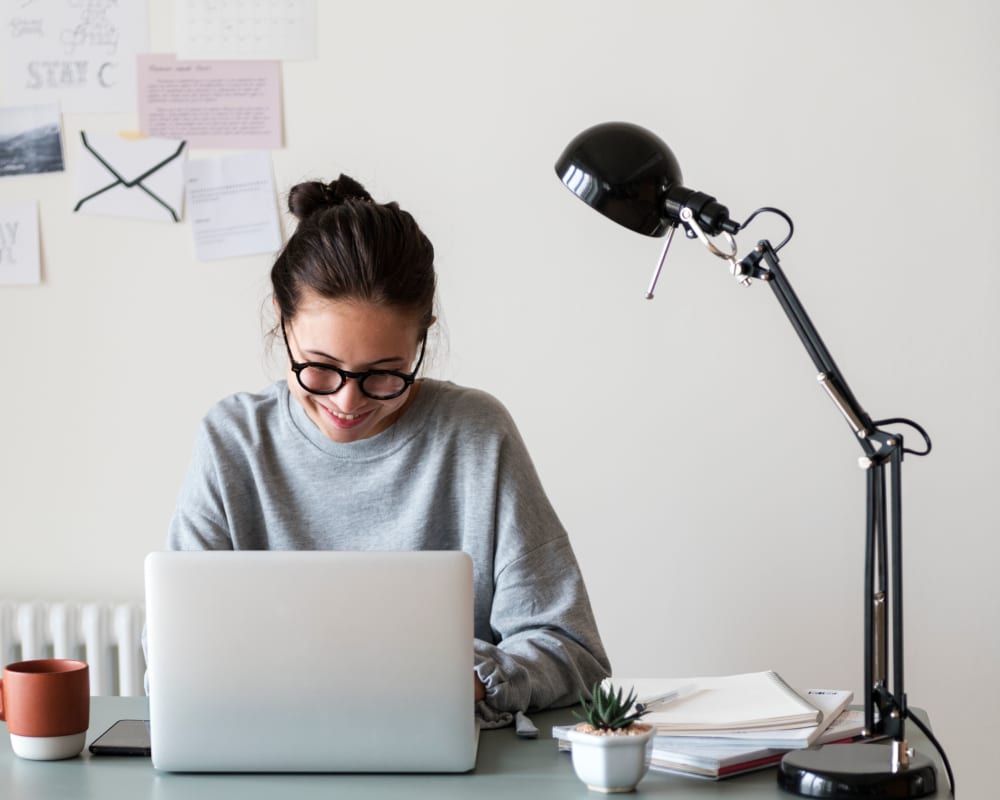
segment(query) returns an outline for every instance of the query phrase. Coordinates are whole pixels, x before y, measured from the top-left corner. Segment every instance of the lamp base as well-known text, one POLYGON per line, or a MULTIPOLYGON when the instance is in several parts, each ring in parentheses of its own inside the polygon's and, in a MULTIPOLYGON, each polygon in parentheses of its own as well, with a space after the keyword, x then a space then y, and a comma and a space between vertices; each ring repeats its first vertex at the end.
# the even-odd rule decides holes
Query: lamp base
POLYGON ((830 745, 815 749, 793 751, 785 755, 779 767, 778 784, 782 789, 801 796, 825 798, 917 798, 934 793, 936 789, 936 771, 931 759, 918 753, 911 756, 907 767, 894 772, 891 766, 891 743, 847 743, 830 745))

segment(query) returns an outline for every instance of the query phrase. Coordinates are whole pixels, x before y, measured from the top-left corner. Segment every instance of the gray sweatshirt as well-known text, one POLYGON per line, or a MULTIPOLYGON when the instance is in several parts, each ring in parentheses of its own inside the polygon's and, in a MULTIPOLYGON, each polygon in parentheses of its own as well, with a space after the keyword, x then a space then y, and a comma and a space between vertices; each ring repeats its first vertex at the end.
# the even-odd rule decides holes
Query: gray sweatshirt
POLYGON ((373 437, 346 444, 326 439, 281 381, 256 394, 242 393, 227 397, 210 410, 200 427, 192 464, 184 482, 168 534, 169 549, 464 550, 473 558, 475 591, 475 670, 487 689, 487 704, 497 711, 533 710, 576 703, 578 693, 609 673, 609 663, 600 640, 583 581, 568 537, 546 496, 512 418, 497 400, 482 392, 427 378, 403 415, 391 427, 373 437))

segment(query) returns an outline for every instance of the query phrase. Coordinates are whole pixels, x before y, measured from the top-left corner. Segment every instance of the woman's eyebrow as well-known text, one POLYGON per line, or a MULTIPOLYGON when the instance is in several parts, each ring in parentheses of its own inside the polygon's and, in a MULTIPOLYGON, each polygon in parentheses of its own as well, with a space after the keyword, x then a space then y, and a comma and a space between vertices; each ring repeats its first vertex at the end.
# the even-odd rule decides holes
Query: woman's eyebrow
MULTIPOLYGON (((340 359, 322 351, 309 349, 303 351, 303 355, 322 358, 340 364, 345 363, 340 359)), ((406 361, 405 357, 399 356, 381 358, 366 365, 370 368, 385 364, 402 363, 406 361)))

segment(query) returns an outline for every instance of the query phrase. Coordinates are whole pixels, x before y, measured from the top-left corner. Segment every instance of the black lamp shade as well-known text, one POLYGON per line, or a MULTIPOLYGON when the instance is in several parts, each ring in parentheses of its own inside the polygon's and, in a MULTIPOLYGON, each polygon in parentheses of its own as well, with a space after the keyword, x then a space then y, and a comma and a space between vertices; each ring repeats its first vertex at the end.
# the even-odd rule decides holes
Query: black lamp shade
POLYGON ((625 227, 648 236, 663 236, 675 222, 666 215, 664 202, 668 188, 682 186, 682 176, 677 160, 668 146, 654 134, 637 125, 621 122, 609 122, 588 128, 572 140, 556 163, 556 174, 572 192, 596 210, 625 227))

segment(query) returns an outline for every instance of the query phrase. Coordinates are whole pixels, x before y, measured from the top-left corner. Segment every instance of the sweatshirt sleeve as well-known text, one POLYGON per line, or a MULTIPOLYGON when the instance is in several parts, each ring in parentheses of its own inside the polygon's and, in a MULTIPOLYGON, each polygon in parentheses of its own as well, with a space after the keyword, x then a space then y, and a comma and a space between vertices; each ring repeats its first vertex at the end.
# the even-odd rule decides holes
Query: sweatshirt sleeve
POLYGON ((569 539, 547 497, 526 448, 511 419, 497 456, 493 591, 490 624, 494 642, 476 641, 476 671, 487 690, 486 703, 498 711, 528 711, 576 704, 580 693, 610 674, 610 665, 599 635, 584 581, 569 539))
POLYGON ((197 434, 192 461, 181 486, 174 513, 168 528, 167 548, 171 550, 216 550, 233 548, 220 476, 219 455, 209 425, 203 421, 197 434))
POLYGON ((610 665, 600 639, 581 575, 567 538, 562 537, 533 550, 504 568, 498 576, 493 601, 492 624, 499 643, 476 642, 476 672, 487 688, 487 704, 500 711, 533 710, 576 704, 581 692, 610 673, 610 665))

